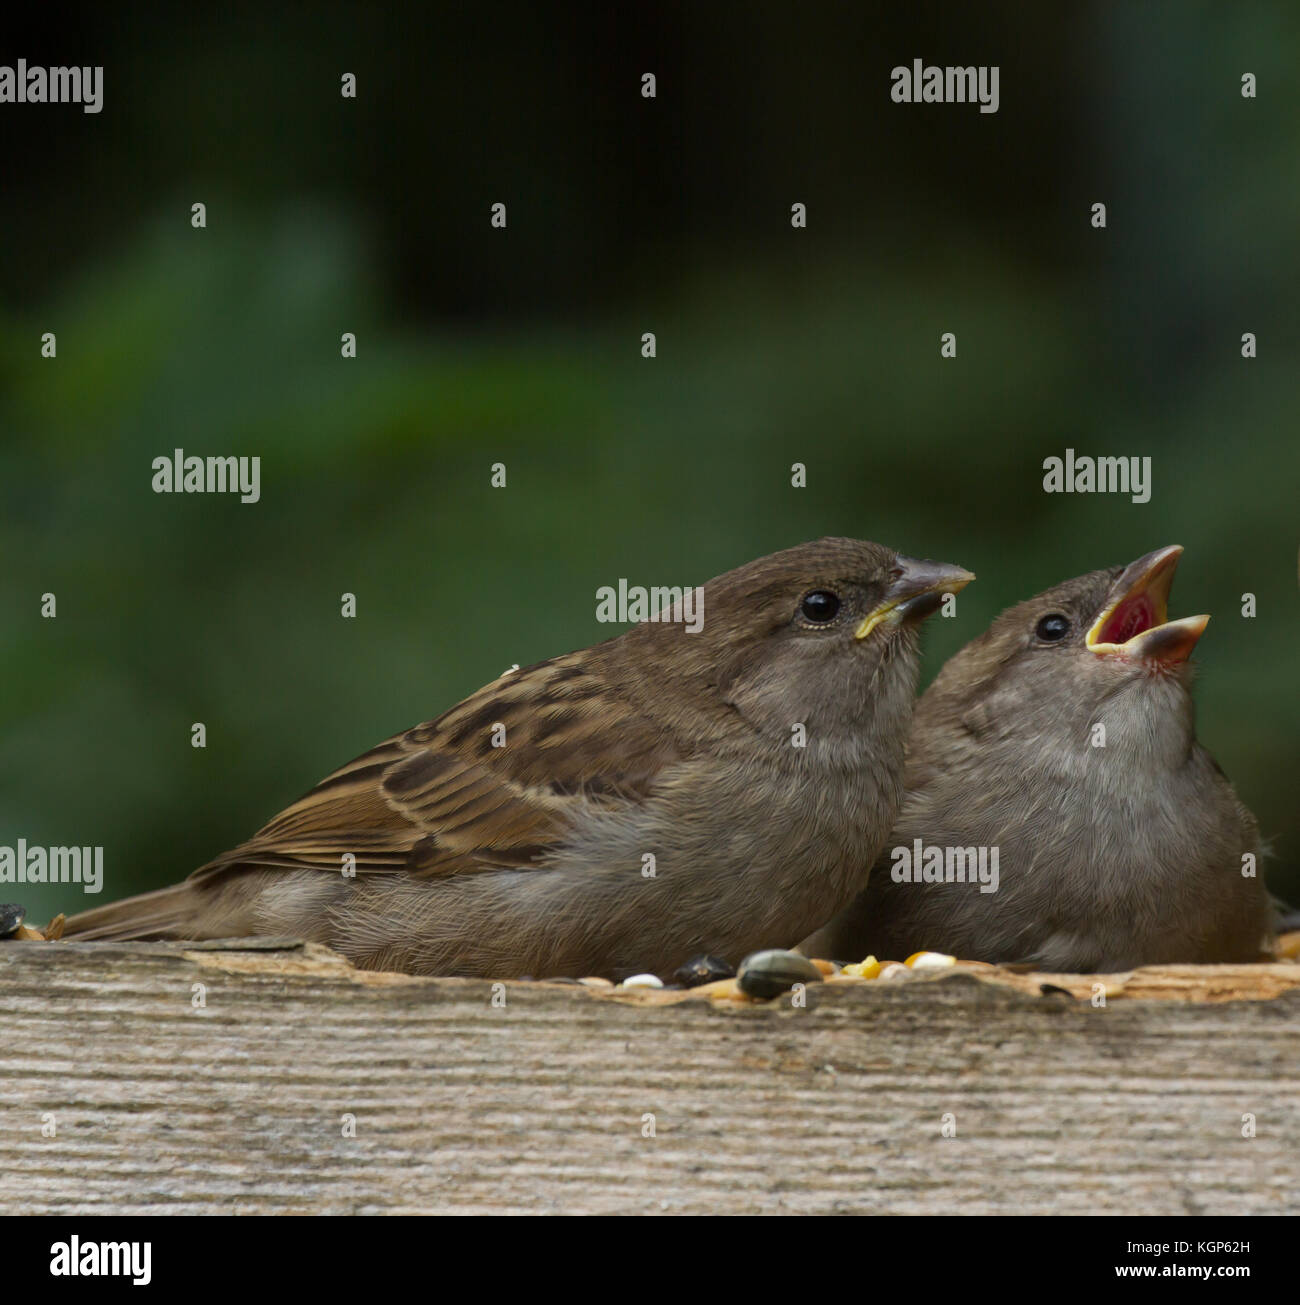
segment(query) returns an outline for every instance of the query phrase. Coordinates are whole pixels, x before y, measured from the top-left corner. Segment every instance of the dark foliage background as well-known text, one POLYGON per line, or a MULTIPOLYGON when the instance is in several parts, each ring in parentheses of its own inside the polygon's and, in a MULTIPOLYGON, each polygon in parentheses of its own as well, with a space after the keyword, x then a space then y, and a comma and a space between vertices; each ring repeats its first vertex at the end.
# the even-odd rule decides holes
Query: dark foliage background
MULTIPOLYGON (((501 0, 396 11, 333 3, 297 7, 43 6, 12 16, 3 62, 105 64, 105 110, 0 105, 6 149, 0 320, 0 842, 104 844, 110 897, 170 881, 243 837, 327 771, 392 732, 438 712, 502 670, 600 639, 593 594, 605 582, 694 583, 759 554, 829 532, 867 536, 978 571, 957 621, 931 623, 926 674, 1007 604, 1067 577, 1177 541, 1186 546, 1173 612, 1215 615, 1200 655, 1200 730, 1275 844, 1270 882, 1300 893, 1296 667, 1297 322, 1300 8, 1285 3, 1052 6, 685 4, 556 6, 501 0), (174 449, 262 457, 262 503, 151 493, 150 459, 174 449), (1001 66, 1001 111, 891 103, 889 69, 912 60, 1001 66), (1153 457, 1153 500, 1042 494, 1042 458, 1065 450, 1153 457), (40 332, 58 332, 58 360, 39 358, 40 332), (509 465, 509 489, 489 488, 491 462, 509 465), (958 335, 958 359, 939 359, 940 332, 958 335), (341 332, 358 333, 359 358, 339 358, 341 332), (339 618, 342 591, 358 594, 358 620, 339 618), (488 208, 508 204, 508 230, 490 230, 488 208), (808 489, 790 488, 791 462, 809 465, 808 489), (339 97, 342 72, 358 75, 359 99, 339 97), (808 230, 790 229, 793 202, 808 204, 808 230), (1088 225, 1093 202, 1108 204, 1108 230, 1088 225), (640 333, 653 330, 660 356, 640 358, 640 333), (207 723, 207 749, 190 748, 191 722, 207 723), (58 595, 58 619, 40 619, 43 592, 58 595), (1243 591, 1258 594, 1258 618, 1239 616, 1243 591), (658 74, 658 99, 639 96, 644 71, 658 74), (190 229, 194 201, 208 205, 208 229, 190 229), (1246 330, 1259 336, 1258 360, 1239 356, 1246 330), (1259 98, 1240 97, 1242 73, 1257 74, 1259 98)), ((22 890, 34 917, 81 905, 63 889, 22 890)))

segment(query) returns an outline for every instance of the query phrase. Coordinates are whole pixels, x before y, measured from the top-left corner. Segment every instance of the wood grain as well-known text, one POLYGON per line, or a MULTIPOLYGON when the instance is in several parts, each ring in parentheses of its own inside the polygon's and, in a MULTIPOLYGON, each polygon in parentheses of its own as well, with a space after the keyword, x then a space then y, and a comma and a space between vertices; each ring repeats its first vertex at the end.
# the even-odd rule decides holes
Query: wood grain
POLYGON ((1300 1131, 1300 966, 1184 967, 1107 979, 1113 994, 1103 1009, 1041 985, 1070 979, 963 972, 904 982, 812 985, 804 1009, 653 994, 635 997, 555 984, 506 983, 496 990, 486 981, 361 974, 324 949, 272 942, 255 951, 162 944, 0 943, 0 1124, 9 1162, 0 1167, 0 1212, 874 1212, 1293 1213, 1300 1209, 1296 1169, 1300 1131), (1257 1136, 1243 1138, 1243 1115, 1254 1115, 1257 1136), (193 1007, 193 984, 204 985, 206 1007, 193 1007), (944 1114, 955 1117, 956 1137, 941 1135, 944 1114), (356 1137, 343 1135, 346 1114, 356 1116, 356 1137))

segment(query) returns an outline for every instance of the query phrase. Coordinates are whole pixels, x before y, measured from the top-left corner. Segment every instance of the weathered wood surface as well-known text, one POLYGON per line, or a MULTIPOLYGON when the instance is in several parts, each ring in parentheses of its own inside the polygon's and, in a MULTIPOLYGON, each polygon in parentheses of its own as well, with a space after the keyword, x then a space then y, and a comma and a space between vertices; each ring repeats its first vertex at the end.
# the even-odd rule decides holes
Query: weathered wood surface
POLYGON ((874 1212, 1293 1213, 1300 1209, 1300 965, 1189 968, 1113 981, 1105 1009, 1043 988, 1039 975, 993 983, 965 972, 898 983, 810 986, 807 1008, 674 999, 676 993, 629 999, 561 985, 509 983, 495 1009, 489 982, 360 974, 321 948, 233 953, 154 944, 0 944, 0 1127, 7 1155, 0 1176, 0 1212, 874 1212), (192 1006, 193 984, 205 985, 206 1008, 192 1006), (1243 1115, 1255 1117, 1256 1137, 1243 1137, 1243 1115), (957 1136, 942 1136, 943 1116, 954 1116, 957 1136), (356 1137, 344 1136, 344 1115, 356 1116, 356 1137), (42 1118, 54 1117, 55 1137, 42 1136, 42 1118))

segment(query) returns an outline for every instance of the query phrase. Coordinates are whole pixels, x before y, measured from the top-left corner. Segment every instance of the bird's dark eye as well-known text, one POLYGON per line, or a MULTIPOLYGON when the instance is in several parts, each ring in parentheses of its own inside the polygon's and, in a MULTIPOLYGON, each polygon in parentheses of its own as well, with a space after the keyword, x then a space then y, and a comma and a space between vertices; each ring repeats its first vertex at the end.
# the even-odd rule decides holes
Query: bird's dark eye
POLYGON ((800 611, 809 622, 824 624, 834 619, 841 606, 839 596, 827 591, 813 591, 802 599, 800 611))
POLYGON ((1059 613, 1055 613, 1042 617, 1036 626, 1036 635, 1039 640, 1046 642, 1056 642, 1065 638, 1070 633, 1071 623, 1067 617, 1059 613))

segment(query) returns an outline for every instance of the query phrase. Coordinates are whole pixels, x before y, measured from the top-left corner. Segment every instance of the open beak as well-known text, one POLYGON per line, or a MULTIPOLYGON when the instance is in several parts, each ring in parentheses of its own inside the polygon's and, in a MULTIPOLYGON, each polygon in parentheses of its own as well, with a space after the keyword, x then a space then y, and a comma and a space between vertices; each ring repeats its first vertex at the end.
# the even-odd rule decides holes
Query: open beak
POLYGON ((1171 621, 1167 619, 1168 598, 1178 561, 1183 552, 1182 546, 1172 545, 1151 552, 1129 565, 1112 586, 1106 606, 1086 636, 1086 647, 1097 655, 1167 665, 1182 663, 1190 656, 1210 619, 1206 614, 1171 621))
POLYGON ((880 625, 895 627, 907 622, 923 619, 939 609, 946 594, 955 593, 976 578, 972 573, 953 565, 898 556, 896 560, 895 572, 882 602, 861 621, 855 633, 857 640, 865 638, 880 625))

